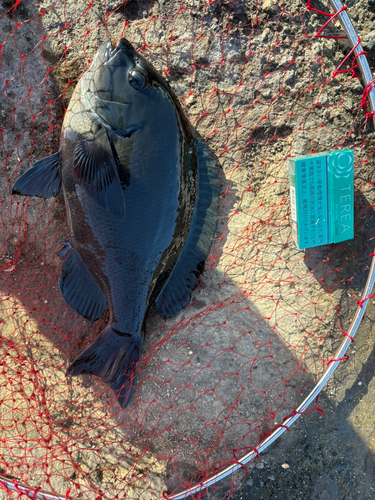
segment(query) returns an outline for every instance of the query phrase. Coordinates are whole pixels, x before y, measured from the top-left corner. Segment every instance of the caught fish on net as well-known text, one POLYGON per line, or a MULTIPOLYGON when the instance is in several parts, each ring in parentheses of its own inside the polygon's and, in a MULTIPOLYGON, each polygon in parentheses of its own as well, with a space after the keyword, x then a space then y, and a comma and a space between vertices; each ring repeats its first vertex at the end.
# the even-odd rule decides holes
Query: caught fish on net
POLYGON ((91 374, 105 380, 116 394, 121 407, 125 408, 130 400, 135 367, 141 353, 144 325, 149 309, 154 304, 162 318, 175 316, 187 303, 208 257, 217 219, 216 210, 219 193, 219 172, 213 155, 203 141, 194 139, 192 129, 170 87, 157 71, 122 37, 114 48, 110 40, 104 43, 80 80, 72 97, 62 127, 59 151, 38 161, 18 179, 12 188, 12 195, 35 196, 46 199, 63 194, 67 217, 69 237, 57 254, 64 262, 59 287, 65 300, 76 313, 93 323, 101 318, 108 307, 110 317, 108 326, 92 344, 74 360, 67 370, 68 375, 91 374))
MULTIPOLYGON (((15 498, 26 491, 38 498, 46 494, 63 498, 108 499, 184 498, 188 490, 197 499, 209 482, 217 499, 237 488, 265 440, 301 412, 301 406, 326 371, 346 356, 337 354, 344 338, 350 341, 357 308, 366 304, 374 225, 372 171, 371 85, 364 88, 360 78, 360 58, 330 7, 298 2, 168 2, 58 2, 5 2, 1 18, 1 108, 2 204, 0 397, 1 451, 0 466, 4 498, 15 498), (193 159, 212 151, 221 165, 214 182, 218 221, 210 236, 211 243, 189 291, 187 304, 167 315, 145 284, 145 294, 153 298, 145 316, 139 315, 144 331, 142 352, 131 381, 132 395, 125 405, 109 385, 114 381, 84 371, 73 378, 66 371, 109 325, 113 314, 103 306, 94 312, 69 306, 59 290, 72 247, 67 196, 37 198, 11 195, 12 186, 22 194, 19 182, 44 158, 55 158, 62 146, 60 135, 66 113, 85 74, 104 42, 108 39, 110 52, 124 38, 163 76, 189 120, 193 159), (300 251, 292 241, 287 161, 291 156, 348 147, 354 151, 354 240, 300 251), (219 484, 214 481, 224 469, 229 473, 219 484)), ((100 208, 121 220, 131 213, 134 234, 123 234, 121 240, 135 245, 148 235, 137 218, 146 212, 153 230, 157 218, 150 195, 128 203, 125 193, 123 211, 117 212, 116 197, 127 182, 125 175, 106 197, 106 190, 117 172, 109 162, 108 177, 97 191, 100 208)), ((140 111, 154 126, 141 154, 155 153, 154 140, 167 145, 173 138, 163 134, 166 116, 149 115, 142 107, 140 111)), ((114 156, 121 133, 128 142, 140 132, 131 124, 103 126, 109 139, 107 153, 114 156)), ((76 175, 91 176, 84 163, 94 150, 85 142, 75 151, 76 175)), ((150 183, 169 202, 168 172, 164 171, 150 183)), ((100 88, 102 121, 105 106, 125 104, 109 96, 108 88, 100 88)), ((74 287, 75 302, 87 284, 82 275, 74 287)), ((135 300, 137 285, 130 280, 126 300, 135 300)), ((122 252, 113 254, 114 265, 121 267, 122 252)), ((134 75, 134 84, 142 88, 144 76, 134 75)), ((119 163, 129 152, 124 150, 117 155, 119 163)), ((191 217, 188 205, 182 216, 191 217)), ((86 241, 86 256, 92 242, 86 241)))

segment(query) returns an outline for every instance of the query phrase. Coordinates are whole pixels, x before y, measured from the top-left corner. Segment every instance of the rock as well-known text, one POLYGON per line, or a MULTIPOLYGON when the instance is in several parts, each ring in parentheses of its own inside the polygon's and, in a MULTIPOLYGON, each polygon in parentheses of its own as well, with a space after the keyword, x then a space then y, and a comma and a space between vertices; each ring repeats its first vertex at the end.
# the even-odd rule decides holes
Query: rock
POLYGON ((375 45, 375 30, 374 30, 369 33, 365 34, 361 39, 361 43, 363 50, 367 51, 371 51, 374 49, 375 45))

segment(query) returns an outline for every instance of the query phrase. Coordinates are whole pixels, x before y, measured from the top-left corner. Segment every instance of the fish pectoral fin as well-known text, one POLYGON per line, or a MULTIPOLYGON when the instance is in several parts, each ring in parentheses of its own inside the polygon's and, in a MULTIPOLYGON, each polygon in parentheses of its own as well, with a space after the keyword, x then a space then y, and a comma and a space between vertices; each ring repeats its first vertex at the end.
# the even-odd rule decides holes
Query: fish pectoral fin
POLYGON ((195 146, 198 168, 198 195, 188 236, 176 264, 155 301, 158 312, 164 318, 175 316, 188 302, 192 291, 196 285, 204 268, 206 260, 210 253, 210 249, 216 228, 217 218, 217 206, 220 193, 219 174, 220 170, 216 165, 216 159, 202 140, 196 139, 195 146))
POLYGON ((87 268, 79 253, 71 247, 69 240, 65 240, 63 248, 57 253, 64 261, 62 268, 62 274, 59 283, 60 290, 65 300, 72 309, 92 323, 103 316, 106 306, 106 297, 87 268))
POLYGON ((74 166, 78 177, 91 197, 104 209, 116 217, 121 219, 125 217, 125 199, 115 161, 111 153, 107 152, 103 147, 91 141, 84 140, 76 145, 74 152, 74 166))
POLYGON ((17 194, 25 196, 35 196, 45 198, 49 198, 57 196, 61 191, 61 181, 59 169, 59 152, 38 161, 17 180, 13 186, 12 190, 12 194, 17 194))

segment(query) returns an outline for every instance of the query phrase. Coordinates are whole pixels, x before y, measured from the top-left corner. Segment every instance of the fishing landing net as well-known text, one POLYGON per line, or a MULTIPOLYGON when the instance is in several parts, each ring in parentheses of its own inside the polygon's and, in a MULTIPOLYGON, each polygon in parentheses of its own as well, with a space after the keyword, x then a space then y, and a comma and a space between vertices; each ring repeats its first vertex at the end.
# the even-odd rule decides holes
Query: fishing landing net
MULTIPOLYGON (((208 494, 220 499, 236 489, 260 449, 307 409, 306 399, 315 400, 322 375, 337 366, 360 321, 373 282, 366 283, 371 263, 374 231, 373 148, 374 134, 368 102, 372 82, 364 88, 358 65, 365 60, 358 37, 351 43, 339 23, 346 11, 336 7, 337 16, 328 4, 287 1, 212 1, 174 0, 144 1, 2 0, 0 19, 1 54, 0 91, 1 218, 0 289, 1 326, 0 349, 0 498, 141 499, 184 498, 188 488, 193 498, 200 498, 207 484, 214 483, 208 494), (153 309, 149 316, 136 387, 128 408, 122 410, 107 385, 92 376, 67 377, 64 372, 74 358, 104 329, 106 316, 92 326, 66 306, 57 286, 62 264, 56 254, 67 234, 63 199, 47 200, 9 196, 12 184, 35 161, 57 151, 64 112, 80 76, 106 37, 116 40, 124 35, 168 79, 197 133, 205 138, 222 166, 218 227, 203 277, 190 302, 176 317, 163 321, 153 309), (352 148, 355 155, 355 238, 347 242, 300 251, 292 244, 287 157, 336 148, 352 148)), ((365 29, 373 15, 360 16, 353 11, 354 20, 365 29)), ((321 411, 316 400, 309 410, 321 411)))

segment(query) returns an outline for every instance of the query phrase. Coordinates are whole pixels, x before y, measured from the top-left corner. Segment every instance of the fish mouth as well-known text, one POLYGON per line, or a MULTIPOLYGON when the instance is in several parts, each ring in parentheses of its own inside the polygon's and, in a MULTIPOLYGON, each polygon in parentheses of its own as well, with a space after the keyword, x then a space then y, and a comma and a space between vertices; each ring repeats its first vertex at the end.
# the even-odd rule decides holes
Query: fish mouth
MULTIPOLYGON (((131 43, 127 40, 125 38, 121 38, 118 42, 116 46, 115 45, 114 50, 132 53, 136 52, 135 51, 135 50, 131 43)), ((114 45, 113 43, 112 46, 114 45)))
POLYGON ((105 54, 104 63, 108 62, 109 60, 119 52, 123 52, 127 57, 131 59, 134 54, 135 50, 133 46, 125 38, 121 38, 115 46, 114 39, 108 40, 107 49, 105 54))

